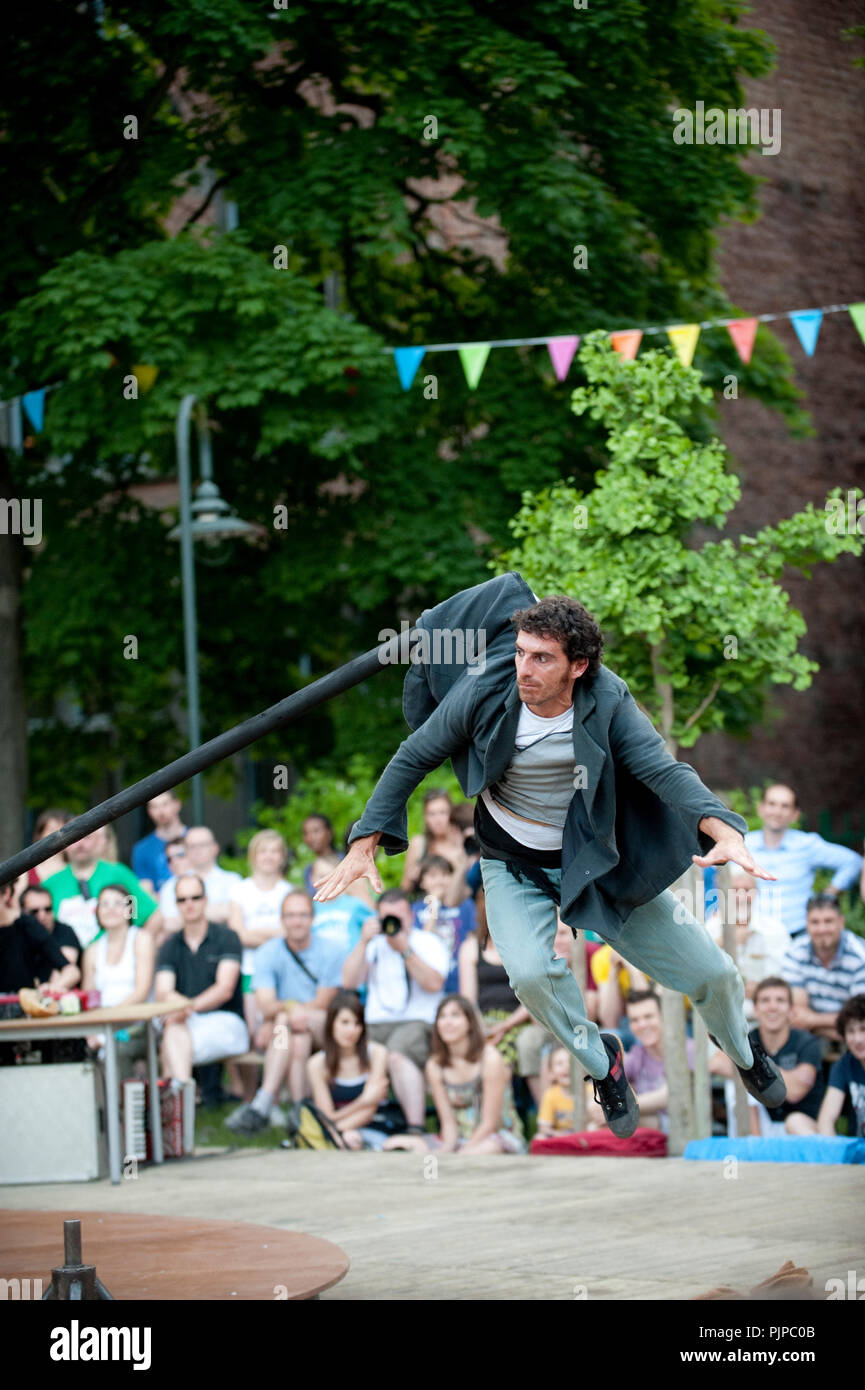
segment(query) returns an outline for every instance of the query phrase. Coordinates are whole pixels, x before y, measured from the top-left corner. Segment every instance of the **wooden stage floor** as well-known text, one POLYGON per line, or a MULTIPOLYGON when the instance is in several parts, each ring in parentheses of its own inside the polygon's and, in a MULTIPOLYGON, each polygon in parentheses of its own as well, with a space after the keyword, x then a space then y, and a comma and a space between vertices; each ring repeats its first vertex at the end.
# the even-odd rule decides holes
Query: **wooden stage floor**
POLYGON ((434 1164, 415 1154, 313 1153, 247 1149, 145 1167, 118 1187, 102 1182, 0 1188, 0 1207, 17 1209, 144 1213, 253 1222, 322 1237, 341 1246, 351 1260, 347 1277, 321 1295, 321 1301, 370 1300, 683 1300, 723 1284, 745 1291, 776 1271, 787 1260, 809 1269, 820 1292, 828 1279, 865 1271, 865 1168, 852 1166, 739 1164, 734 1178, 722 1164, 650 1159, 443 1156, 434 1164))

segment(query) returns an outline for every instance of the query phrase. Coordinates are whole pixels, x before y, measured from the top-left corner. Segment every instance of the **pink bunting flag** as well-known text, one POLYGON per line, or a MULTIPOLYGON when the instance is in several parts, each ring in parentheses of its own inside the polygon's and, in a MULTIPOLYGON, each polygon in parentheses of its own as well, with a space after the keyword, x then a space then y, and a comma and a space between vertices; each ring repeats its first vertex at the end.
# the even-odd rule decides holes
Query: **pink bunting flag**
POLYGON ((758 318, 748 318, 733 322, 727 325, 730 336, 743 363, 747 365, 750 361, 758 323, 758 318))
POLYGON ((549 339, 546 345, 550 355, 557 379, 560 383, 566 378, 572 361, 580 341, 579 336, 572 336, 549 339))

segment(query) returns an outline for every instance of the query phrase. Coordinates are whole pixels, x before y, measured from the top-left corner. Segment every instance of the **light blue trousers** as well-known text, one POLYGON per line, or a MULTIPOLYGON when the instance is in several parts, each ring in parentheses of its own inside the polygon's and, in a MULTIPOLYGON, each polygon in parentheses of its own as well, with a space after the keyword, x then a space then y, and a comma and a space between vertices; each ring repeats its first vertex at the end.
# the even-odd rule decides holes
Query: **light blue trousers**
MULTIPOLYGON (((565 960, 553 957, 557 920, 557 907, 533 882, 513 878, 502 861, 481 858, 488 927, 516 995, 537 1021, 554 1034, 596 1080, 606 1076, 610 1064, 597 1025, 587 1020, 583 995, 565 960)), ((744 985, 735 964, 669 890, 634 910, 627 919, 613 947, 622 957, 657 983, 688 996, 724 1052, 737 1064, 747 1068, 754 1064, 744 1012, 744 985)), ((562 869, 545 869, 549 878, 560 888, 562 869)), ((591 928, 603 935, 600 924, 591 928)))

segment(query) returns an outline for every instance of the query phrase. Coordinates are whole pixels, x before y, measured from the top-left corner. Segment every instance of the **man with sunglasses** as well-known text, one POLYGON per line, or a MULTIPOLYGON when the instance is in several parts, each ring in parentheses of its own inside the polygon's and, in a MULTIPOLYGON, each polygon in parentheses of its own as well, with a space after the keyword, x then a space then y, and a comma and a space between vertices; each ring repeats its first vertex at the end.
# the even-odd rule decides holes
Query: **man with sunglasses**
POLYGON ((164 1075, 177 1080, 191 1080, 193 1066, 199 1066, 247 1051, 250 1041, 243 1015, 240 979, 241 945, 236 933, 227 926, 209 921, 204 883, 197 875, 185 873, 176 881, 175 894, 183 929, 172 934, 160 948, 155 971, 155 996, 158 1002, 178 1001, 178 1010, 165 1018, 161 1054, 164 1075))
POLYGON ((56 920, 51 894, 41 886, 27 886, 21 894, 19 900, 21 915, 34 917, 51 936, 67 962, 66 966, 53 972, 48 982, 51 987, 72 990, 79 984, 81 977, 80 965, 81 949, 77 935, 69 924, 56 920))

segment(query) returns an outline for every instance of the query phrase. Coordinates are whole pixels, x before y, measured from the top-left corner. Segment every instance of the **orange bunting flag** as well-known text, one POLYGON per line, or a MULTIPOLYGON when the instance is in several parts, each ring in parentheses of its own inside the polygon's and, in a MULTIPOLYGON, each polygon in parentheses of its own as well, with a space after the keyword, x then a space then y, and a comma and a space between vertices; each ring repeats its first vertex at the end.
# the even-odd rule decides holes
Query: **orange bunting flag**
POLYGON ((632 360, 636 357, 642 337, 642 330, 626 330, 610 333, 610 342, 616 352, 625 360, 632 360))
POLYGON ((668 336, 681 363, 687 367, 691 365, 700 331, 700 324, 689 324, 675 326, 667 329, 668 336))
POLYGON ((750 361, 758 323, 758 318, 748 318, 729 323, 727 327, 731 338, 743 363, 747 365, 750 361))

